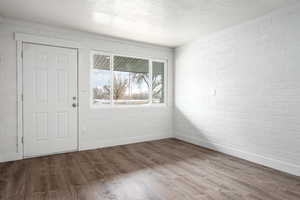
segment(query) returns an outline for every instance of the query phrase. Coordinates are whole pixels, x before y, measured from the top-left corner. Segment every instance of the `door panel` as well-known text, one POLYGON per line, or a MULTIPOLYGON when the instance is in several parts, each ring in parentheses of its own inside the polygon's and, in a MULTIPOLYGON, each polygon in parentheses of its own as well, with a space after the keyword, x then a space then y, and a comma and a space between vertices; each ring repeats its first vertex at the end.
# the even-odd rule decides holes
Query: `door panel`
POLYGON ((23 88, 24 98, 23 102, 24 138, 24 157, 43 155, 77 150, 78 139, 77 134, 77 107, 72 107, 73 103, 77 104, 77 50, 73 49, 47 46, 34 44, 23 43, 23 88))

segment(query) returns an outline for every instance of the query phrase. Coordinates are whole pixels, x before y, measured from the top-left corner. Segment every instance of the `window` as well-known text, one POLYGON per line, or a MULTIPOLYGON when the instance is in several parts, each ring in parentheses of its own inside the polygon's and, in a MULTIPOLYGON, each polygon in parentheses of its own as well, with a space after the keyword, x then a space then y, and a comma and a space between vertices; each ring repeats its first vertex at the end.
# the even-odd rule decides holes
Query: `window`
POLYGON ((150 59, 146 59, 114 55, 108 55, 95 52, 91 56, 92 60, 91 79, 92 98, 91 102, 93 106, 108 105, 134 105, 157 104, 165 103, 165 61, 155 61, 150 59))
POLYGON ((127 57, 118 56, 114 56, 113 77, 113 100, 115 104, 145 104, 149 103, 149 61, 144 59, 139 59, 127 57))
POLYGON ((164 62, 159 62, 153 61, 152 64, 152 103, 164 103, 164 62))
POLYGON ((93 104, 108 104, 110 103, 111 95, 111 73, 110 66, 111 58, 110 56, 102 55, 95 55, 97 54, 93 55, 93 66, 91 76, 92 84, 91 82, 93 93, 93 104))

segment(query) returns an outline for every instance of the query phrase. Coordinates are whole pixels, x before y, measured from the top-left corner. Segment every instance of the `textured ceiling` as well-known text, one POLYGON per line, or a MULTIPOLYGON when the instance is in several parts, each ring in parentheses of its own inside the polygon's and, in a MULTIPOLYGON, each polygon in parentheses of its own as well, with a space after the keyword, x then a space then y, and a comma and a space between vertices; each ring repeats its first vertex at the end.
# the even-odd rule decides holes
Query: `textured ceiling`
POLYGON ((145 42, 174 47, 185 43, 194 39, 199 38, 222 29, 268 13, 272 10, 292 4, 299 0, 0 0, 0 15, 6 17, 40 23, 44 24, 70 28, 85 31, 145 42))

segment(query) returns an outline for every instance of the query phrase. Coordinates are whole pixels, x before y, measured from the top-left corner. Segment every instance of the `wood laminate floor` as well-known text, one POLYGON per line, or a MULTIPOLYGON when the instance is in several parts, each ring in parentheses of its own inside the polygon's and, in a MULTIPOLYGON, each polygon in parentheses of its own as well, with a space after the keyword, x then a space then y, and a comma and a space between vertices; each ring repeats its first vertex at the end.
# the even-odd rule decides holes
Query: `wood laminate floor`
POLYGON ((7 200, 102 200, 241 200, 245 199, 254 200, 300 200, 300 178, 249 162, 190 144, 174 139, 161 140, 87 151, 64 154, 4 163, 0 163, 0 200, 7 200))

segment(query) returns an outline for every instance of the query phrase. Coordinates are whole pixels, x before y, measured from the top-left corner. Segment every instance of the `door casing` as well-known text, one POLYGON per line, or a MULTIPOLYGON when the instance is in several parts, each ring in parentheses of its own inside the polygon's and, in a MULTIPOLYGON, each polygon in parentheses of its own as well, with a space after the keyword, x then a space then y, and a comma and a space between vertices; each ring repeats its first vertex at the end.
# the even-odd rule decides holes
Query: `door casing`
POLYGON ((23 125, 23 148, 25 157, 31 157, 68 152, 78 150, 78 114, 77 103, 78 97, 77 70, 77 55, 78 57, 77 49, 29 43, 25 42, 23 45, 23 76, 23 125), (37 133, 37 129, 40 129, 37 133), (46 145, 50 143, 52 145, 46 145))
MULTIPOLYGON (((31 34, 20 33, 14 32, 14 38, 16 42, 17 70, 17 119, 16 152, 16 159, 24 159, 24 145, 23 140, 24 136, 23 125, 23 71, 23 43, 31 43, 39 45, 45 45, 57 47, 69 48, 76 49, 77 51, 77 91, 78 105, 80 104, 79 99, 80 101, 79 94, 79 78, 78 74, 79 68, 79 53, 81 47, 79 43, 72 41, 61 39, 33 35, 31 34)), ((79 131, 80 130, 79 115, 80 110, 79 106, 77 108, 77 151, 79 151, 79 146, 80 138, 79 131)))

